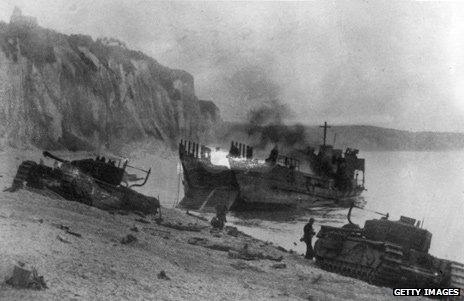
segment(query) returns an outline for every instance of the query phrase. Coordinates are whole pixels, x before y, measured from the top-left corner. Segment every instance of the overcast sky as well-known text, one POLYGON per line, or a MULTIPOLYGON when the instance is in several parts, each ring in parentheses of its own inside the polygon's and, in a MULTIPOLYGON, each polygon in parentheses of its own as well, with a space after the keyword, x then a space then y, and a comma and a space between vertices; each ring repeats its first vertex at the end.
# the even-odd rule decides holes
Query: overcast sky
POLYGON ((127 43, 130 48, 141 50, 167 66, 186 70, 194 75, 198 98, 212 100, 220 107, 224 120, 244 119, 249 109, 262 103, 276 100, 288 105, 291 113, 287 121, 315 124, 325 121, 334 124, 366 124, 410 130, 464 131, 464 4, 447 2, 338 1, 294 2, 189 2, 54 0, 18 1, 0 0, 0 19, 8 21, 14 6, 19 6, 25 14, 37 17, 40 25, 66 33, 85 33, 95 38, 103 36, 115 37, 127 43))

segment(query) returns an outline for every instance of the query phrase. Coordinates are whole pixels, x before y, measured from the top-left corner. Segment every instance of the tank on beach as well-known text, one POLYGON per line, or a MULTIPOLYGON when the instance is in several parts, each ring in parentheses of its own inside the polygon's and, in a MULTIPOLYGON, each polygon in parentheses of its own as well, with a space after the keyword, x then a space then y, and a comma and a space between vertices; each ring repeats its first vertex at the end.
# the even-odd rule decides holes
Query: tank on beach
POLYGON ((140 211, 146 213, 156 213, 160 206, 159 200, 153 197, 146 196, 135 191, 130 187, 143 186, 147 181, 152 170, 145 170, 128 165, 128 160, 100 157, 69 161, 65 160, 45 151, 43 156, 56 160, 53 167, 45 165, 42 160, 38 163, 31 161, 24 161, 19 166, 11 188, 6 190, 13 192, 24 187, 24 183, 31 188, 51 191, 69 200, 84 203, 105 210, 114 210, 119 209, 140 211), (130 176, 126 173, 127 168, 136 169, 145 173, 144 177, 131 180, 143 180, 143 182, 129 185, 127 181, 130 176))
POLYGON ((348 213, 348 223, 342 227, 323 226, 317 235, 318 239, 314 247, 317 264, 325 270, 332 271, 347 276, 364 280, 374 284, 395 287, 426 288, 464 288, 464 265, 459 263, 435 257, 428 253, 431 244, 432 234, 422 227, 421 222, 409 217, 401 216, 400 221, 392 221, 388 219, 388 213, 379 219, 367 220, 363 228, 351 222, 350 217, 353 206, 348 213))

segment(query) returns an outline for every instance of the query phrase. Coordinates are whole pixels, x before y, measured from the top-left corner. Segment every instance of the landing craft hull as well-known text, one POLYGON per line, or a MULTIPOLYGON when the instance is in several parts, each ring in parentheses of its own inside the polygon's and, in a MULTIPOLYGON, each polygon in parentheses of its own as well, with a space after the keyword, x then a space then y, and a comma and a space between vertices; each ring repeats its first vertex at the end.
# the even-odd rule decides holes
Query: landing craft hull
POLYGON ((233 166, 229 169, 225 166, 216 166, 196 158, 181 157, 184 179, 183 183, 185 195, 178 207, 187 209, 213 211, 218 202, 225 202, 229 210, 275 210, 289 208, 309 208, 325 206, 330 207, 349 207, 353 201, 356 201, 362 192, 362 188, 343 192, 332 189, 309 184, 311 176, 307 174, 278 165, 271 166, 266 164, 251 166, 233 166))
POLYGON ((285 173, 284 167, 276 166, 268 172, 256 172, 250 171, 234 170, 235 178, 238 184, 240 194, 240 198, 237 202, 237 207, 248 208, 270 207, 281 206, 304 208, 309 208, 325 206, 344 207, 349 207, 353 201, 357 200, 362 191, 350 191, 342 192, 328 188, 306 185, 306 178, 302 172, 285 173))
POLYGON ((188 209, 199 210, 208 198, 212 197, 211 193, 221 190, 238 191, 233 172, 225 166, 217 166, 192 158, 181 159, 183 174, 184 196, 178 207, 188 209))

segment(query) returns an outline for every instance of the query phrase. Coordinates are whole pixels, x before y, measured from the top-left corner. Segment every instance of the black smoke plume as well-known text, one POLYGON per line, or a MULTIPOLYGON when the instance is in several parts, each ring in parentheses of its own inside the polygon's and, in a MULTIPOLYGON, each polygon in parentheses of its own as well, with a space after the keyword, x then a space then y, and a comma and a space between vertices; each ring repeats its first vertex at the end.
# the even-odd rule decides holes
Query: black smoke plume
POLYGON ((272 65, 272 59, 268 58, 267 65, 263 63, 246 64, 242 66, 229 77, 225 77, 226 85, 232 93, 233 98, 246 107, 251 107, 247 114, 245 124, 245 131, 250 137, 252 136, 258 148, 263 148, 271 144, 292 147, 300 143, 305 141, 305 128, 301 125, 293 125, 289 126, 285 124, 286 120, 291 118, 293 113, 290 107, 281 100, 281 93, 282 89, 278 80, 274 78, 272 71, 269 66, 272 65))
POLYGON ((285 117, 290 116, 291 112, 287 105, 283 104, 277 99, 273 99, 270 104, 266 104, 250 110, 248 114, 248 121, 246 127, 247 134, 251 136, 258 134, 259 138, 258 147, 263 148, 270 144, 279 145, 290 147, 295 147, 296 145, 303 144, 306 140, 305 128, 302 124, 286 125, 284 122, 285 117))

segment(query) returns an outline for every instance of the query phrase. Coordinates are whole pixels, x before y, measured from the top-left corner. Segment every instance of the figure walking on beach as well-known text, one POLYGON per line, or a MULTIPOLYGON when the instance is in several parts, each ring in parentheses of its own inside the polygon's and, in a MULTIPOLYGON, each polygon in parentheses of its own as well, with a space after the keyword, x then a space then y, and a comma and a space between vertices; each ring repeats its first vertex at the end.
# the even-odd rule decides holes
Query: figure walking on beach
POLYGON ((314 252, 312 245, 312 239, 315 234, 316 234, 313 228, 314 218, 310 218, 308 223, 304 226, 304 233, 303 237, 299 240, 305 242, 307 247, 306 252, 305 258, 308 259, 313 259, 315 255, 314 252))

